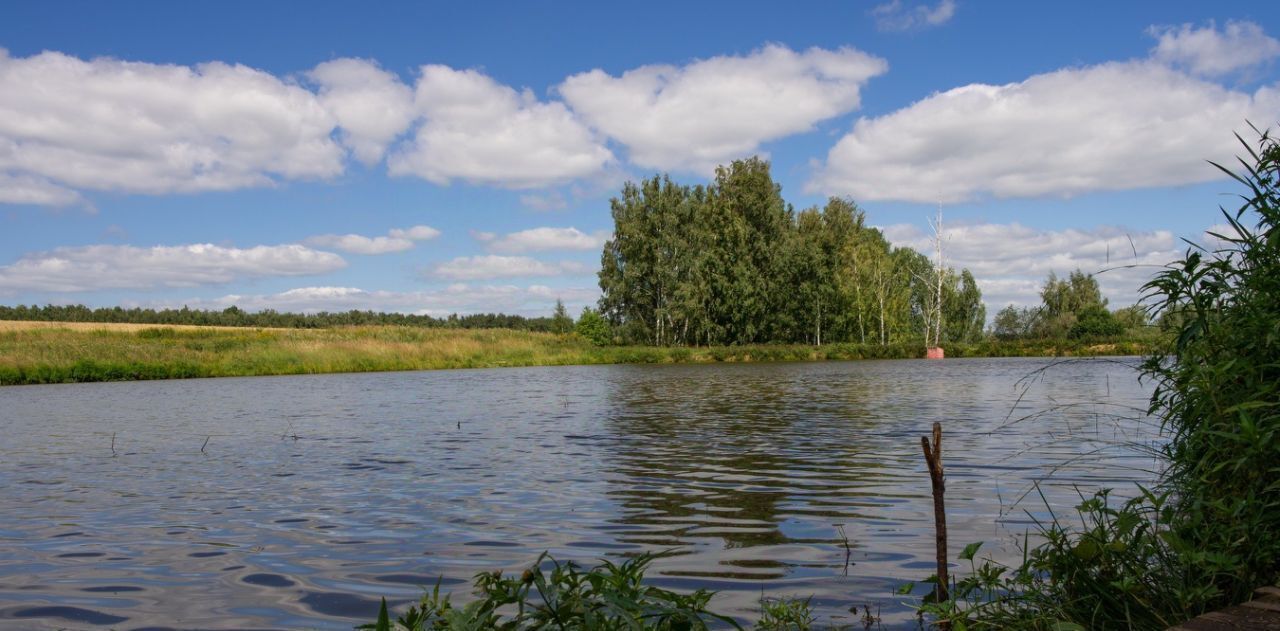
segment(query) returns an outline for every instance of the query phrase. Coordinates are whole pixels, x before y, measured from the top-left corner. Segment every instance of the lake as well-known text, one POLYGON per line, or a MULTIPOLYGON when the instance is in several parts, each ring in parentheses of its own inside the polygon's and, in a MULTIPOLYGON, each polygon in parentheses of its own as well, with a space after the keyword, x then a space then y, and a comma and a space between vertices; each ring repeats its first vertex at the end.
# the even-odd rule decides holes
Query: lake
POLYGON ((465 597, 471 575, 486 570, 520 571, 542 552, 586 564, 643 551, 675 551, 648 574, 656 586, 719 590, 712 608, 751 621, 761 596, 811 596, 823 622, 853 623, 850 605, 880 610, 884 628, 914 628, 914 618, 896 588, 933 573, 933 519, 929 480, 918 438, 941 420, 952 557, 968 542, 987 541, 982 551, 1010 561, 1033 516, 1047 515, 1036 482, 1051 506, 1067 508, 1100 485, 1126 493, 1153 478, 1155 426, 1142 416, 1150 390, 1137 380, 1136 360, 985 359, 694 365, 554 367, 8 387, 0 395, 0 628, 344 629, 373 620, 381 597, 404 604, 438 582, 465 597))

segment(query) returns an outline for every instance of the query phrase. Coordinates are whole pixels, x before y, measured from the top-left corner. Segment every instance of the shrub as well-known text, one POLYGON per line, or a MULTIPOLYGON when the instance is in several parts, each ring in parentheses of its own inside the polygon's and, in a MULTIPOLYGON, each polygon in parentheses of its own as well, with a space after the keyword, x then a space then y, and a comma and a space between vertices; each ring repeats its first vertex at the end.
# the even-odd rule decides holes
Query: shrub
POLYGON ((607 561, 585 572, 571 562, 561 564, 544 553, 517 578, 505 577, 499 572, 477 574, 474 581, 476 600, 464 606, 455 606, 448 595, 440 596, 439 585, 405 613, 392 626, 384 599, 378 622, 358 628, 378 631, 395 629, 405 631, 494 629, 504 631, 553 629, 583 631, 595 630, 608 631, 618 630, 695 631, 707 629, 710 620, 740 629, 733 619, 708 612, 707 606, 713 594, 703 589, 685 595, 642 584, 643 573, 655 556, 644 553, 617 565, 607 561), (544 562, 550 565, 550 573, 543 571, 544 562))
POLYGON ((1118 336, 1124 332, 1124 326, 1116 319, 1114 315, 1103 306, 1096 305, 1082 309, 1077 315, 1077 321, 1069 330, 1068 337, 1073 339, 1111 337, 1118 336))
POLYGON ((612 334, 608 323, 599 312, 589 307, 584 308, 575 326, 574 331, 579 336, 597 346, 607 345, 611 342, 612 334))

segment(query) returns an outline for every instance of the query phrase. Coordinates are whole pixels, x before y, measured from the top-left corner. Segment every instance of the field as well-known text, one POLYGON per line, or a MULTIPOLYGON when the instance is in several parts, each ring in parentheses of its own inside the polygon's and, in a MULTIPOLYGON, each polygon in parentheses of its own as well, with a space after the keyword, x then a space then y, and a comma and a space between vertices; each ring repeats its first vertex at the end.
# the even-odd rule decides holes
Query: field
MULTIPOLYGON (((315 329, 262 329, 188 326, 0 321, 0 385, 181 378, 582 364, 791 361, 910 358, 923 356, 923 349, 913 345, 766 345, 700 348, 616 346, 597 347, 576 336, 497 329, 469 329, 374 326, 315 329)), ((947 347, 951 357, 1002 356, 1111 355, 1140 353, 1146 349, 1136 344, 996 343, 947 347)))

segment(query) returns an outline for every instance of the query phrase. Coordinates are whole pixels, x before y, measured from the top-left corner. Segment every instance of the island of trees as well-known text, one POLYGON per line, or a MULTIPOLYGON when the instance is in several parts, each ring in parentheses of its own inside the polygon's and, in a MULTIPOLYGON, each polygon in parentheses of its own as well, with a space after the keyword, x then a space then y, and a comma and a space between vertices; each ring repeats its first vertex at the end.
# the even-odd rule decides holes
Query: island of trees
POLYGON ((709 185, 680 185, 664 175, 625 185, 620 196, 611 201, 615 236, 605 244, 600 274, 601 312, 620 342, 661 346, 708 346, 771 343, 851 343, 884 345, 925 341, 926 332, 943 342, 973 342, 982 338, 986 316, 980 292, 970 271, 939 268, 926 256, 909 248, 892 246, 881 231, 866 224, 865 213, 850 200, 832 197, 824 206, 797 211, 781 197, 781 187, 772 180, 768 162, 753 157, 719 168, 709 185))

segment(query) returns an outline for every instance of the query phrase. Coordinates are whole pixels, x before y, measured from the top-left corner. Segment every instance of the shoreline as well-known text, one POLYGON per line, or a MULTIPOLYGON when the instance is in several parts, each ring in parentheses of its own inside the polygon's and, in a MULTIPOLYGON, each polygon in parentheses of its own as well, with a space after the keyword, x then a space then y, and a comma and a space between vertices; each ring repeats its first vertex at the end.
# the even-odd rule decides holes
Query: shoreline
MULTIPOLYGON (((281 329, 124 324, 0 321, 0 386, 170 379, 544 366, 621 364, 734 363, 924 358, 925 350, 921 344, 869 344, 841 343, 819 346, 784 344, 707 347, 594 346, 578 336, 499 329, 424 328, 387 325, 310 329, 281 329)), ((945 345, 948 359, 988 357, 1071 357, 1141 355, 1151 350, 1151 343, 1128 340, 1099 342, 1054 340, 990 341, 973 344, 945 345)))

